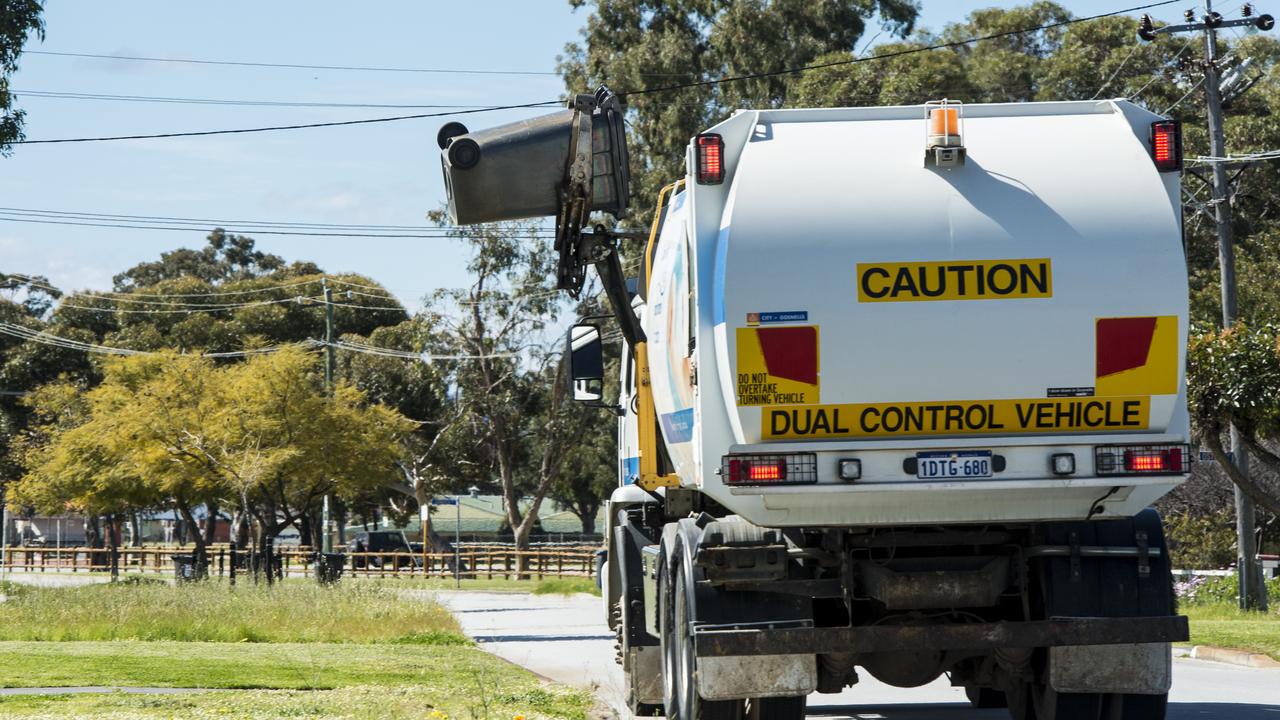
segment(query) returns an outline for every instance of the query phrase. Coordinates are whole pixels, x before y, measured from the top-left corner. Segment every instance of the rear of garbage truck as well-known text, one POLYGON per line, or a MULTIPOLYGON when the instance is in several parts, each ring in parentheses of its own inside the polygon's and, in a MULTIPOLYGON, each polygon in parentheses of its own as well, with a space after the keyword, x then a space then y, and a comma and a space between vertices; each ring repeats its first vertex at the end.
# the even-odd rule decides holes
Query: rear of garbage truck
MULTIPOLYGON (((663 192, 635 294, 616 287, 610 297, 627 343, 617 404, 607 402, 620 416, 620 483, 610 505, 606 602, 634 712, 680 718, 800 718, 809 694, 839 692, 865 672, 889 684, 917 687, 945 674, 979 706, 1007 706, 1013 718, 1163 718, 1170 678, 1169 642, 1187 639, 1186 619, 1175 615, 1169 561, 1159 518, 1148 506, 1187 477, 1191 459, 1183 370, 1187 323, 1187 287, 1179 199, 1180 139, 1177 125, 1124 101, 744 111, 690 140, 687 177, 663 192)), ((570 374, 582 386, 599 380, 590 324, 575 328, 570 374)), ((608 291, 609 266, 596 264, 608 291)))

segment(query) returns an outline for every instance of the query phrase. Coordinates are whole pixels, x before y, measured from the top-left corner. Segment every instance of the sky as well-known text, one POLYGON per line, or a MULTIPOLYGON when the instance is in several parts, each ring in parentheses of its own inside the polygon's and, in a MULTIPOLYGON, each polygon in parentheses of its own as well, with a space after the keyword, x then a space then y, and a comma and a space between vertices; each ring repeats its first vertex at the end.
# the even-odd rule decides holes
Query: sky
MULTIPOLYGON (((554 72, 556 59, 586 20, 586 10, 573 11, 566 0, 470 0, 460 3, 395 0, 369 4, 318 0, 224 0, 217 2, 45 0, 46 39, 27 43, 27 51, 291 64, 499 71, 546 74, 484 74, 291 69, 131 61, 25 54, 10 86, 26 114, 27 139, 38 139, 192 131, 337 121, 429 112, 436 110, 215 105, 50 98, 25 93, 68 93, 289 102, 407 105, 506 105, 556 99, 563 87, 554 72)), ((127 215, 341 224, 426 225, 424 214, 445 204, 435 135, 447 117, 389 123, 226 136, 15 146, 11 157, 0 159, 0 207, 127 215)), ((206 232, 61 226, 0 221, 0 271, 44 275, 62 289, 110 290, 112 275, 178 246, 202 247, 206 232)), ((360 272, 380 282, 413 308, 430 289, 466 285, 466 253, 459 243, 444 239, 367 239, 255 236, 258 248, 294 260, 311 260, 330 272, 360 272)), ((936 30, 977 8, 1025 4, 1011 0, 976 2, 922 0, 921 25, 936 30)), ((540 114, 543 110, 514 110, 458 117, 473 130, 540 114)), ((1059 0, 1079 17, 1138 4, 1123 0, 1059 0)))

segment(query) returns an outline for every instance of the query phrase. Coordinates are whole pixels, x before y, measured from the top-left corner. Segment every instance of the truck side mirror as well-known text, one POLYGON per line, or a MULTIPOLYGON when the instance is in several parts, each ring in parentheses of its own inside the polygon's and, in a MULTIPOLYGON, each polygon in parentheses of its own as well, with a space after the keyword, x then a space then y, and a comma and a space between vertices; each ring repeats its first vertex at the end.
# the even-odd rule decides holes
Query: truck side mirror
POLYGON ((598 403, 603 399, 603 381, 604 367, 602 341, 599 327, 594 325, 575 325, 570 329, 568 341, 569 347, 570 370, 569 377, 575 401, 598 403))

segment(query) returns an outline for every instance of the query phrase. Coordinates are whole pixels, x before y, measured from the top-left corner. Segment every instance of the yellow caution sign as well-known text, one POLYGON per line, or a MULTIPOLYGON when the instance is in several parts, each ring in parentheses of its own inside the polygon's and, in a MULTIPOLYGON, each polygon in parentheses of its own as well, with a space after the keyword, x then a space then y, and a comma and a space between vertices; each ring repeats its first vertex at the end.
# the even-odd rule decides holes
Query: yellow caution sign
POLYGON ((885 263, 858 263, 858 302, 895 302, 1040 298, 1052 298, 1052 271, 1050 258, 1026 259, 885 263))
POLYGON ((1150 397, 1097 397, 824 405, 762 408, 762 438, 766 440, 997 434, 1108 432, 1144 430, 1149 426, 1150 397))

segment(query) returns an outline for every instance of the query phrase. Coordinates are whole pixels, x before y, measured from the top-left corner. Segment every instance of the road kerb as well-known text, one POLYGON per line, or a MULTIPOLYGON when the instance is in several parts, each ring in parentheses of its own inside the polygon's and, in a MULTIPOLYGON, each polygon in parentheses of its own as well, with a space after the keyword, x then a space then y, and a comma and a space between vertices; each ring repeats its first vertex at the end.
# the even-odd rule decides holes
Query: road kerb
POLYGON ((1224 663, 1253 668, 1275 669, 1280 668, 1280 662, 1264 654, 1250 652, 1243 650, 1200 645, 1192 648, 1189 654, 1191 658, 1202 660, 1224 663))

